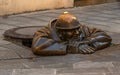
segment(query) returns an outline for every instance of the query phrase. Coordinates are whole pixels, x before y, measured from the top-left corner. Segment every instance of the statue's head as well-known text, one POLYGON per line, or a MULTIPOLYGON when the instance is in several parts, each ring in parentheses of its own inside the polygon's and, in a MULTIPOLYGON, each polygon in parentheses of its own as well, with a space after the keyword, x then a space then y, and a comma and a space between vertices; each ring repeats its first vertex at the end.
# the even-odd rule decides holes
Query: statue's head
POLYGON ((61 34, 61 36, 67 39, 69 39, 73 37, 74 36, 78 35, 79 31, 78 33, 79 26, 80 28, 80 23, 79 22, 75 16, 67 12, 65 12, 59 16, 56 22, 56 29, 57 29, 59 34, 61 34))

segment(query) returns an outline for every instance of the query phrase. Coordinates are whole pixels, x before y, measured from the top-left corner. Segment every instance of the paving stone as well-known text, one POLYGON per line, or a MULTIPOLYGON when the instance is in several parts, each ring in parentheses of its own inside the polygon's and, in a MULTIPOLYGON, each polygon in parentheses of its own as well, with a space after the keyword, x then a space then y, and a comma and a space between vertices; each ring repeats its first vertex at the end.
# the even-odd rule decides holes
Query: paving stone
MULTIPOLYGON (((49 65, 51 64, 45 64, 43 65, 41 62, 43 61, 39 62, 34 61, 31 59, 10 59, 8 60, 4 59, 6 60, 3 59, 1 60, 0 61, 0 69, 33 69, 31 68, 41 69, 46 68, 44 66, 49 65)), ((53 65, 53 64, 52 63, 52 65, 53 65)), ((53 67, 53 69, 54 69, 54 68, 53 67)))
POLYGON ((5 30, 12 29, 10 28, 15 28, 15 26, 12 26, 4 24, 0 24, 1 28, 0 26, 0 29, 5 30))
POLYGON ((72 68, 73 67, 72 64, 66 63, 58 63, 56 64, 52 64, 44 65, 44 68, 54 68, 58 69, 61 68, 59 69, 64 68, 72 68))
POLYGON ((84 73, 89 73, 87 74, 92 73, 101 73, 101 74, 106 72, 110 72, 109 71, 107 68, 80 68, 78 69, 63 69, 57 70, 57 74, 68 73, 75 73, 79 74, 84 73))
POLYGON ((44 68, 44 64, 43 66, 40 62, 35 62, 31 61, 33 62, 24 62, 23 65, 25 68, 30 69, 34 68, 39 69, 37 68, 42 69, 44 68))
POLYGON ((56 70, 54 69, 17 69, 13 70, 13 71, 12 75, 56 75, 56 70))
POLYGON ((112 73, 107 73, 104 75, 120 75, 120 72, 114 72, 112 73))
POLYGON ((120 75, 120 70, 119 72, 120 68, 120 67, 112 67, 114 68, 109 68, 109 71, 112 73, 119 73, 120 75))
POLYGON ((106 68, 113 67, 115 66, 111 63, 113 62, 78 62, 74 64, 73 63, 73 68, 76 68, 74 69, 79 68, 104 68, 105 67, 106 68))
POLYGON ((120 26, 120 19, 115 19, 110 21, 113 21, 111 22, 118 23, 120 26))
POLYGON ((7 48, 3 48, 5 47, 0 46, 0 50, 10 50, 7 48))
POLYGON ((108 56, 108 58, 111 57, 120 57, 120 52, 119 52, 120 50, 120 46, 118 45, 110 47, 109 47, 102 50, 96 52, 95 54, 103 56, 108 56))
POLYGON ((108 32, 106 33, 111 36, 112 40, 112 43, 116 44, 120 44, 120 33, 116 33, 108 32))
POLYGON ((113 64, 115 67, 119 67, 120 69, 120 62, 113 62, 113 64))
MULTIPOLYGON (((103 30, 103 31, 111 31, 109 30, 111 27, 107 25, 96 24, 91 22, 83 23, 84 25, 91 27, 91 28, 97 28, 103 30)), ((86 21, 85 21, 86 22, 86 21)))
POLYGON ((86 60, 90 60, 94 62, 109 62, 116 61, 120 61, 119 59, 115 57, 107 56, 108 55, 105 56, 101 55, 103 56, 99 55, 99 57, 94 57, 86 58, 86 60))
POLYGON ((100 13, 112 15, 117 15, 112 11, 104 10, 99 12, 102 12, 100 13))
POLYGON ((6 30, 0 30, 0 35, 2 35, 5 31, 6 30))
POLYGON ((0 23, 3 24, 11 26, 17 26, 22 23, 17 21, 11 20, 11 18, 7 18, 9 19, 4 19, 0 20, 0 23))
POLYGON ((11 59, 20 58, 14 51, 6 48, 0 47, 0 59, 11 59))
POLYGON ((40 14, 36 15, 26 16, 21 16, 27 19, 32 20, 27 24, 30 24, 31 26, 31 24, 35 26, 43 25, 43 26, 48 24, 45 23, 48 23, 50 20, 50 19, 49 20, 48 22, 48 19, 49 18, 52 18, 52 17, 47 17, 45 18, 47 19, 42 19, 46 17, 44 16, 40 15, 42 14, 39 15, 40 14), (47 21, 46 21, 46 20, 47 20, 47 21))
POLYGON ((61 56, 53 56, 45 57, 33 58, 33 60, 37 62, 42 62, 40 63, 44 65, 47 64, 45 65, 50 64, 55 64, 60 63, 64 63, 68 64, 66 63, 70 64, 80 61, 85 60, 83 57, 83 55, 77 54, 67 54, 69 55, 61 56), (67 59, 67 60, 66 61, 66 59, 67 59))
POLYGON ((10 20, 20 22, 22 23, 27 22, 28 24, 31 20, 27 18, 18 16, 19 17, 12 17, 8 19, 12 19, 10 20))
MULTIPOLYGON (((11 43, 5 40, 0 40, 0 45, 4 45, 9 44, 11 43)), ((2 37, 2 39, 3 39, 3 38, 2 37)))
MULTIPOLYGON (((38 17, 44 16, 45 17, 56 18, 60 15, 59 14, 55 14, 55 12, 49 12, 49 15, 48 13, 44 13, 39 16, 39 13, 38 15, 37 13, 38 17)), ((61 12, 61 14, 62 14, 62 13, 61 12)))
POLYGON ((57 74, 60 75, 105 75, 105 73, 96 73, 92 72, 94 73, 69 73, 57 74))
POLYGON ((73 67, 71 62, 67 61, 70 63, 65 62, 64 60, 64 63, 62 59, 61 61, 58 57, 59 61, 58 62, 57 58, 53 59, 49 57, 39 57, 39 59, 37 58, 32 58, 32 60, 27 62, 24 62, 23 65, 27 68, 54 68, 58 69, 65 68, 72 68, 73 67))
POLYGON ((13 59, 9 60, 11 59, 7 60, 0 60, 0 69, 21 69, 28 68, 22 63, 28 62, 26 60, 18 59, 20 60, 16 59, 11 60, 13 59))
POLYGON ((10 49, 12 48, 12 50, 16 52, 21 58, 28 58, 37 57, 32 53, 31 49, 23 46, 19 46, 11 43, 10 44, 4 45, 2 46, 10 49))
MULTIPOLYGON (((28 26, 39 25, 35 23, 39 22, 39 24, 40 24, 39 20, 33 19, 32 19, 25 17, 20 16, 18 17, 12 17, 6 20, 1 21, 3 25, 4 24, 12 26, 18 26, 16 27, 21 26, 28 26)), ((41 21, 41 23, 42 23, 42 22, 41 21)))
MULTIPOLYGON (((85 61, 89 61, 100 62, 104 62, 108 61, 106 62, 120 61, 119 59, 120 57, 119 52, 120 54, 119 50, 119 46, 114 46, 112 47, 111 47, 101 50, 89 55, 82 55, 84 56, 79 55, 82 57, 79 57, 85 60, 85 61)), ((79 62, 78 60, 77 62, 79 62)), ((80 60, 80 62, 81 62, 81 61, 80 60)))
POLYGON ((118 28, 119 26, 120 28, 119 24, 112 23, 108 22, 97 21, 96 19, 96 21, 90 20, 92 21, 88 20, 90 21, 84 21, 88 26, 95 27, 103 30, 106 31, 119 33, 120 31, 118 28))
POLYGON ((11 69, 0 69, 0 75, 12 75, 13 70, 11 69))
POLYGON ((107 18, 119 18, 119 16, 106 14, 100 14, 102 15, 97 15, 99 16, 107 18))
MULTIPOLYGON (((100 17, 96 15, 100 15, 100 12, 99 11, 95 11, 93 10, 91 11, 91 9, 88 10, 88 12, 86 12, 84 11, 84 13, 80 13, 86 15, 87 17, 88 15, 92 17, 100 17), (89 12, 89 13, 88 13, 89 12)), ((90 18, 89 16, 88 18, 90 18)))
POLYGON ((90 17, 88 17, 89 20, 93 20, 104 21, 108 21, 110 19, 108 18, 101 17, 97 16, 93 16, 95 15, 97 14, 95 14, 90 17))
POLYGON ((47 23, 51 20, 55 18, 51 17, 47 16, 49 15, 40 15, 38 16, 39 15, 31 17, 32 18, 37 19, 39 23, 39 20, 44 22, 48 22, 47 23))
MULTIPOLYGON (((46 22, 46 20, 42 19, 42 18, 46 17, 41 15, 43 14, 38 15, 40 14, 35 14, 33 15, 26 16, 22 16, 19 18, 23 18, 29 21, 30 20, 34 22, 38 22, 41 21, 46 22)), ((21 21, 23 20, 18 19, 21 21)), ((49 16, 49 18, 50 18, 50 17, 49 16)))
POLYGON ((20 16, 27 19, 31 21, 27 22, 21 22, 21 24, 17 24, 21 27, 22 25, 22 27, 25 26, 42 26, 47 25, 49 21, 46 21, 46 18, 45 20, 40 17, 37 16, 36 18, 36 15, 32 15, 28 16, 20 16))
POLYGON ((89 20, 85 22, 90 23, 102 25, 108 25, 108 23, 104 21, 94 20, 89 20))
POLYGON ((0 40, 3 40, 4 38, 4 37, 1 33, 0 35, 0 40))

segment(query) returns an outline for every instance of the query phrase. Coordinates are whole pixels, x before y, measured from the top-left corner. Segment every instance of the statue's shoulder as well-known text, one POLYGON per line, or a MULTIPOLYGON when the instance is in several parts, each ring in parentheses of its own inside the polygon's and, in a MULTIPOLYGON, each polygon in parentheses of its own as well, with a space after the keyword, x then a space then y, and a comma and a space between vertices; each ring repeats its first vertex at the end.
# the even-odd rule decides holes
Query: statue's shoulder
POLYGON ((83 30, 87 28, 87 29, 91 29, 92 28, 85 24, 80 24, 80 29, 83 30))
POLYGON ((50 35, 50 31, 48 27, 41 27, 37 30, 36 31, 34 34, 34 35, 41 36, 46 36, 50 35))
POLYGON ((40 27, 37 31, 40 32, 44 31, 43 32, 49 31, 49 28, 46 26, 42 26, 44 27, 40 27))

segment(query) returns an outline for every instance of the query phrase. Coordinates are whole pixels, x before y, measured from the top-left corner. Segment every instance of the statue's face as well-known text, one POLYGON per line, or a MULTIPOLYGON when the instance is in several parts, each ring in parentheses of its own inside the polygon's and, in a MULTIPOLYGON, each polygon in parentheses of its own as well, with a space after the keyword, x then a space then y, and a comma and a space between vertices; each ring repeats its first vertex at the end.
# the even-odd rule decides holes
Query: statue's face
POLYGON ((61 38, 62 36, 62 39, 67 41, 68 40, 75 38, 77 38, 79 34, 79 30, 77 29, 72 29, 70 30, 59 30, 59 34, 61 38))

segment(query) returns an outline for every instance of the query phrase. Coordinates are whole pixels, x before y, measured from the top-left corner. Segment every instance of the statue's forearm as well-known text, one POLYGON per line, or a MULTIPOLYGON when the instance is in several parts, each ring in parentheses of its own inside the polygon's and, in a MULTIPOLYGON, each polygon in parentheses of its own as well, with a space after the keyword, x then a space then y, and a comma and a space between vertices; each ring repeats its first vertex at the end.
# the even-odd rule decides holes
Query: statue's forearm
POLYGON ((40 42, 40 40, 36 41, 35 45, 36 44, 37 45, 32 47, 34 47, 34 50, 42 50, 49 46, 55 42, 54 40, 49 39, 47 40, 41 44, 40 44, 36 42, 40 42))
POLYGON ((108 47, 110 44, 112 40, 110 36, 104 35, 97 35, 99 36, 92 37, 87 40, 89 40, 91 45, 95 48, 96 48, 96 50, 102 49, 108 47))
MULTIPOLYGON (((35 46, 32 46, 33 53, 37 55, 62 55, 66 54, 66 48, 65 48, 61 46, 60 46, 60 50, 58 47, 58 45, 59 45, 61 44, 60 43, 55 41, 51 39, 46 39, 41 41, 43 42, 40 44, 38 42, 39 45, 37 45, 37 44, 36 45, 37 42, 36 40, 35 46), (52 46, 56 46, 56 48, 52 48, 52 46)), ((40 40, 39 41, 40 43, 40 40)))

